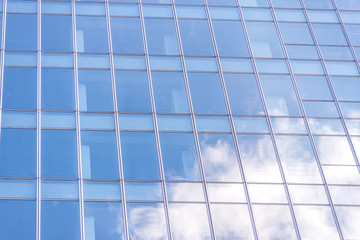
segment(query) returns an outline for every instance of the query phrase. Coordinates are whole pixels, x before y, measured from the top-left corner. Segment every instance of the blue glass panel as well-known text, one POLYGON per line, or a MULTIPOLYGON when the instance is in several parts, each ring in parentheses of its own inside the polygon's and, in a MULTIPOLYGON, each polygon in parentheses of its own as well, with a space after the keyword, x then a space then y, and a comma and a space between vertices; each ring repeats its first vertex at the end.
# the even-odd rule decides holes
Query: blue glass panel
POLYGON ((154 130, 152 115, 148 114, 120 114, 118 115, 119 123, 119 128, 122 130, 154 130))
POLYGON ((42 55, 41 63, 42 67, 73 67, 74 63, 73 54, 55 53, 47 53, 43 52, 42 55))
POLYGON ((240 18, 239 13, 237 8, 223 7, 210 7, 209 9, 211 18, 214 19, 223 19, 236 20, 240 20, 240 18))
POLYGON ((63 2, 49 2, 45 1, 41 3, 41 11, 42 13, 55 14, 71 14, 71 3, 63 2))
POLYGON ((338 23, 339 21, 335 11, 323 11, 313 10, 308 10, 307 12, 311 23, 312 22, 321 22, 338 23))
POLYGON ((233 117, 234 124, 235 126, 236 132, 240 132, 257 133, 268 133, 269 131, 267 123, 265 118, 261 117, 233 117))
MULTIPOLYGON (((143 5, 143 13, 144 17, 166 17, 171 18, 173 17, 171 5, 165 5, 164 6, 158 5, 143 5)), ((170 3, 170 1, 169 0, 164 0, 167 1, 166 3, 170 3)), ((146 0, 142 2, 147 4, 146 0)), ((149 19, 144 20, 147 21, 151 19, 149 19)), ((158 1, 160 0, 156 0, 158 1)))
POLYGON ((265 0, 239 0, 239 2, 241 6, 258 7, 268 7, 268 2, 265 0))
POLYGON ((162 191, 161 184, 159 183, 139 182, 126 182, 125 185, 126 195, 126 199, 132 201, 130 200, 141 201, 162 201, 162 191))
POLYGON ((314 74, 323 75, 324 73, 323 68, 320 61, 306 61, 296 60, 292 60, 291 63, 293 72, 296 74, 314 74))
MULTIPOLYGON (((282 9, 275 9, 275 11, 276 17, 278 21, 300 22, 304 22, 306 21, 305 16, 302 10, 298 10, 282 9)), ((283 5, 287 8, 290 2, 290 1, 287 0, 279 0, 285 2, 285 5, 283 5)), ((301 7, 299 2, 297 2, 297 3, 299 5, 295 7, 301 7)), ((275 7, 275 1, 273 0, 273 4, 275 7)), ((296 1, 291 1, 292 2, 296 3, 296 2, 296 1)))
POLYGON ((333 102, 320 102, 304 101, 303 104, 308 117, 339 117, 336 107, 335 103, 333 102))
POLYGON ((313 100, 333 100, 332 95, 329 88, 326 78, 322 76, 295 76, 296 80, 302 99, 313 100))
POLYGON ((286 61, 284 60, 266 59, 256 59, 257 69, 258 67, 258 72, 263 73, 289 73, 288 67, 286 61))
POLYGON ((111 30, 113 45, 113 51, 116 53, 141 54, 144 53, 141 27, 139 18, 129 18, 111 17, 111 30))
POLYGON ((105 15, 105 5, 102 3, 83 3, 77 2, 75 6, 75 11, 77 15, 105 15))
POLYGON ((177 17, 180 18, 206 18, 206 15, 205 8, 201 6, 181 6, 177 5, 176 7, 177 17))
POLYGON ((32 129, 1 129, 0 148, 0 177, 36 177, 36 130, 32 129))
POLYGON ((181 71, 182 69, 181 61, 179 57, 172 57, 154 56, 150 56, 150 66, 152 70, 176 70, 181 71))
POLYGON ((161 131, 192 131, 192 125, 191 121, 190 116, 178 115, 157 115, 158 123, 158 129, 161 131))
POLYGON ((208 58, 190 57, 186 57, 185 59, 185 63, 188 71, 216 71, 218 70, 217 63, 215 58, 208 58))
POLYGON ((30 127, 35 128, 37 124, 36 121, 37 117, 35 111, 3 111, 2 114, 2 124, 1 122, 2 127, 30 127))
POLYGON ((334 8, 331 0, 319 0, 315 1, 309 0, 304 0, 304 1, 306 8, 321 9, 332 9, 334 8))
POLYGON ((345 118, 360 118, 360 103, 342 102, 340 104, 342 111, 343 114, 345 118))
POLYGON ((204 4, 204 0, 175 0, 176 5, 177 4, 181 4, 194 5, 202 5, 204 4))
POLYGON ((98 113, 81 113, 80 118, 80 125, 82 129, 113 129, 115 128, 114 121, 114 115, 105 113, 106 114, 98 113))
POLYGON ((308 119, 309 125, 311 130, 313 134, 319 134, 338 135, 343 135, 345 134, 342 123, 340 120, 341 119, 308 119))
POLYGON ((70 201, 42 201, 41 206, 41 239, 46 240, 65 240, 63 239, 72 240, 76 240, 80 239, 80 230, 79 207, 79 203, 70 201))
POLYGON ((41 185, 41 197, 44 199, 78 199, 79 196, 78 181, 68 181, 42 180, 41 185))
POLYGON ((37 2, 33 1, 32 1, 13 0, 7 2, 7 12, 24 13, 36 13, 37 11, 37 2))
POLYGON ((5 66, 36 66, 37 64, 37 55, 36 53, 26 52, 5 52, 5 66))
POLYGON ((291 59, 319 59, 319 57, 316 49, 315 46, 303 45, 286 45, 286 49, 289 57, 291 59))
POLYGON ((207 0, 208 5, 212 5, 227 6, 236 6, 236 0, 230 0, 226 1, 220 0, 207 0))
POLYGON ((302 7, 299 0, 290 0, 292 1, 286 0, 271 0, 273 6, 276 7, 283 8, 281 7, 286 8, 302 8, 302 7))
POLYGON ((37 50, 37 45, 36 41, 37 39, 37 15, 33 14, 16 14, 8 13, 7 15, 6 28, 6 50, 37 50))
POLYGON ((224 74, 225 81, 229 100, 232 114, 241 115, 263 115, 264 111, 262 105, 259 91, 256 80, 254 75, 250 74, 224 74))
POLYGON ((157 180, 160 178, 159 171, 159 166, 156 147, 155 141, 155 137, 153 132, 121 132, 120 136, 121 140, 122 154, 122 158, 124 171, 124 175, 125 179, 132 180, 157 180))
POLYGON ((202 131, 219 132, 228 132, 232 131, 230 129, 229 121, 228 117, 224 116, 196 116, 196 122, 198 131, 202 131))
POLYGON ((75 128, 75 113, 73 112, 67 113, 69 112, 47 112, 43 111, 41 114, 41 124, 42 128, 75 128))
POLYGON ((3 92, 3 108, 8 109, 36 109, 36 99, 37 87, 36 78, 37 74, 35 68, 24 68, 4 67, 3 92))
POLYGON ((185 201, 200 202, 204 202, 204 193, 203 188, 201 183, 186 183, 178 182, 174 183, 172 182, 168 182, 170 183, 166 183, 166 188, 168 197, 168 201, 185 201))
POLYGON ((168 180, 178 180, 197 181, 201 180, 199 169, 198 160, 195 145, 194 137, 192 133, 160 133, 161 148, 164 167, 165 177, 168 180))
POLYGON ((307 131, 304 124, 304 120, 301 118, 283 118, 278 117, 280 118, 271 118, 271 122, 273 129, 274 133, 280 133, 305 134, 308 132, 307 131))
POLYGON ((103 240, 124 239, 124 233, 122 217, 122 208, 121 203, 113 202, 84 202, 85 232, 85 238, 92 240, 103 240))
POLYGON ((109 68, 109 56, 107 55, 98 55, 82 54, 78 54, 78 67, 81 68, 109 68))
POLYGON ((320 46, 321 51, 324 59, 335 60, 354 60, 351 52, 349 47, 344 47, 326 46, 320 46))
POLYGON ((100 179, 118 179, 119 177, 118 163, 117 152, 117 146, 116 141, 115 132, 109 131, 81 131, 81 146, 82 168, 83 178, 100 179))
POLYGON ((179 72, 152 72, 151 74, 152 78, 154 93, 156 111, 160 113, 188 113, 189 111, 186 91, 184 82, 183 73, 179 72))
POLYGON ((180 19, 179 24, 183 49, 185 55, 209 56, 213 56, 214 54, 208 23, 206 20, 196 20, 180 19))
POLYGON ((335 164, 352 165, 356 164, 348 141, 346 137, 340 136, 315 136, 314 139, 316 146, 319 158, 322 164, 335 164))
POLYGON ((225 114, 227 113, 223 94, 219 76, 217 73, 188 73, 188 77, 189 81, 191 95, 194 111, 196 113, 209 114, 213 114, 217 113, 221 114, 225 114))
MULTIPOLYGON (((346 23, 360 23, 360 17, 358 13, 359 12, 354 12, 340 11, 340 15, 343 22, 346 23)), ((360 9, 360 4, 359 7, 360 9)), ((339 4, 338 5, 339 7, 339 4)))
POLYGON ((21 180, 15 179, 17 180, 5 179, 1 179, 0 182, 0 190, 1 188, 0 197, 3 198, 36 198, 36 181, 34 180, 21 180))
POLYGON ((312 24, 313 29, 317 40, 319 45, 347 45, 347 42, 344 35, 342 30, 340 24, 312 24), (337 37, 332 37, 335 36, 337 37))
POLYGON ((281 31, 282 36, 285 44, 313 44, 313 40, 308 27, 306 23, 279 23, 281 31))
POLYGON ((137 5, 129 4, 109 4, 109 10, 110 16, 132 16, 136 17, 139 16, 139 10, 137 5))
POLYGON ((41 85, 42 83, 42 89, 41 100, 42 109, 47 110, 75 110, 75 93, 74 86, 75 88, 74 78, 74 74, 73 69, 60 69, 42 68, 41 76, 42 78, 41 85))
POLYGON ((42 34, 41 43, 42 44, 41 49, 44 51, 55 51, 68 52, 72 52, 73 47, 72 24, 72 16, 52 15, 47 15, 43 14, 41 22, 42 26, 41 33, 42 34))
POLYGON ((36 238, 36 201, 12 200, 0 200, 0 213, 1 211, 0 220, 0 230, 2 237, 2 239, 7 240, 24 240, 22 239, 35 240, 36 238))
POLYGON ((144 70, 146 69, 146 65, 144 56, 133 56, 119 55, 115 55, 113 56, 114 60, 114 67, 118 69, 129 69, 144 70))
POLYGON ((273 18, 271 14, 270 9, 252 8, 245 8, 241 9, 243 10, 244 19, 247 20, 255 20, 260 21, 258 20, 268 21, 272 21, 273 19, 273 18))
POLYGON ((250 59, 246 59, 230 58, 221 58, 220 61, 221 61, 221 65, 223 72, 253 72, 253 68, 250 59))
POLYGON ((360 10, 360 2, 351 0, 335 0, 336 4, 339 9, 348 10, 360 10))
POLYGON ((107 30, 106 21, 105 17, 81 16, 76 16, 76 28, 77 50, 79 52, 85 52, 92 53, 97 52, 102 53, 106 53, 109 51, 108 49, 107 30))
POLYGON ((360 101, 360 93, 359 95, 360 89, 360 78, 358 77, 331 77, 331 80, 338 100, 351 101, 360 101))
POLYGON ((120 183, 118 182, 114 182, 94 181, 84 181, 84 199, 87 200, 119 200, 121 199, 120 192, 120 183))
POLYGON ((329 74, 332 75, 345 75, 354 76, 359 75, 359 71, 357 67, 355 62, 343 62, 329 61, 325 61, 326 66, 329 74))

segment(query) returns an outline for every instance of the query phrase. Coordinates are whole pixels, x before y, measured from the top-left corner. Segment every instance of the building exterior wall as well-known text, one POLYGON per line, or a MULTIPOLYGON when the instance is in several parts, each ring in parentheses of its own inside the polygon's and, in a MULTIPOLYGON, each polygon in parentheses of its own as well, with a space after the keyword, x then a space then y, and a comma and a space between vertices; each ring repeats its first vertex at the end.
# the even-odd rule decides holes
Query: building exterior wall
POLYGON ((360 239, 360 68, 360 1, 349 0, 163 0, 27 1, 5 0, 2 4, 1 66, 0 199, 0 240, 14 240, 205 239, 360 239))

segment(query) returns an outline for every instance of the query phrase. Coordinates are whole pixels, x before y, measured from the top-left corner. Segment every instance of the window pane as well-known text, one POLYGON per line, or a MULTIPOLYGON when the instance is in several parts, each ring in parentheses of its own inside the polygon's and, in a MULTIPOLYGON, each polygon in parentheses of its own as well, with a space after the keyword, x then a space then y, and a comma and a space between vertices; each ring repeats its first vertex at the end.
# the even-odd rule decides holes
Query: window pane
POLYGON ((335 92, 338 99, 338 100, 349 101, 360 101, 360 93, 359 95, 360 89, 360 78, 356 77, 331 77, 331 81, 332 81, 335 92))
POLYGON ((282 36, 285 44, 313 44, 313 41, 308 27, 306 23, 279 23, 281 31, 282 36))
POLYGON ((314 138, 318 152, 319 158, 322 164, 343 164, 343 165, 347 164, 351 165, 356 164, 352 153, 350 147, 349 143, 346 137, 338 136, 315 136, 314 138))
POLYGON ((321 9, 333 9, 332 1, 330 0, 318 0, 314 1, 310 0, 304 0, 304 1, 306 8, 321 9))
POLYGON ((6 49, 9 50, 33 50, 33 51, 37 49, 37 15, 33 14, 16 14, 8 13, 6 19, 7 19, 6 24, 6 49))
POLYGON ((316 38, 318 42, 318 44, 323 45, 347 45, 347 43, 342 30, 339 24, 312 24, 313 29, 315 33, 316 38), (332 37, 334 36, 338 36, 336 38, 332 37))
POLYGON ((332 95, 329 88, 326 78, 322 76, 295 76, 296 80, 302 99, 309 100, 333 100, 332 95))
POLYGON ((71 16, 51 15, 47 15, 43 14, 41 21, 42 25, 41 34, 42 34, 41 43, 42 44, 41 49, 44 51, 53 51, 72 52, 73 47, 72 46, 73 41, 72 37, 72 20, 71 16))
POLYGON ((105 17, 81 16, 76 16, 76 27, 77 49, 78 52, 99 53, 108 53, 107 34, 106 21, 105 17))

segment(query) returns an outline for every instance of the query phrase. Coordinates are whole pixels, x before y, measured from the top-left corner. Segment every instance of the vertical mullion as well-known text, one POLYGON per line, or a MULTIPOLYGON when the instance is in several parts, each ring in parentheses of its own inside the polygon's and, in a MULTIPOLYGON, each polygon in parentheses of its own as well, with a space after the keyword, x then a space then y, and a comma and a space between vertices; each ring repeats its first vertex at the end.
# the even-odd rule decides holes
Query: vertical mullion
POLYGON ((120 187, 122 203, 123 219, 124 235, 125 239, 129 239, 127 219, 127 211, 126 204, 125 187, 122 161, 121 150, 121 146, 120 131, 118 121, 118 111, 116 91, 115 72, 114 68, 113 49, 112 43, 111 26, 110 16, 109 9, 109 4, 107 0, 105 4, 107 24, 108 38, 109 52, 110 64, 110 68, 112 87, 113 101, 114 111, 115 127, 116 137, 116 141, 118 157, 118 166, 120 181, 120 187))
MULTIPOLYGON (((258 239, 257 232, 252 209, 247 183, 242 164, 241 157, 238 145, 238 141, 232 114, 228 96, 225 83, 224 76, 221 65, 220 57, 218 49, 216 42, 216 38, 210 14, 209 8, 207 4, 207 0, 205 0, 205 8, 209 24, 210 30, 211 35, 217 63, 220 78, 222 89, 224 95, 226 107, 227 108, 228 116, 230 122, 230 126, 235 147, 237 159, 238 159, 238 164, 240 172, 243 182, 244 190, 251 223, 253 233, 256 240, 258 239)), ((239 21, 243 21, 242 19, 239 21)))
POLYGON ((165 214, 167 226, 168 239, 172 239, 172 236, 169 218, 168 201, 167 197, 166 190, 165 176, 163 166, 161 151, 160 139, 159 134, 157 120, 155 104, 152 82, 150 64, 148 49, 147 42, 146 38, 145 23, 144 17, 142 9, 142 0, 139 0, 139 8, 141 24, 143 37, 143 43, 145 54, 146 69, 147 73, 148 83, 150 95, 150 98, 152 113, 154 129, 155 138, 156 142, 158 159, 159 163, 159 167, 161 178, 162 190, 164 205, 165 214))
MULTIPOLYGON (((3 0, 3 9, 1 35, 1 44, 0 49, 1 53, 0 58, 0 65, 1 63, 0 70, 0 113, 0 125, 1 123, 1 114, 3 98, 3 82, 4 72, 4 68, 5 62, 4 64, 5 48, 5 41, 6 23, 6 14, 7 0, 3 0)), ((0 135, 1 133, 1 127, 0 129, 0 135)))

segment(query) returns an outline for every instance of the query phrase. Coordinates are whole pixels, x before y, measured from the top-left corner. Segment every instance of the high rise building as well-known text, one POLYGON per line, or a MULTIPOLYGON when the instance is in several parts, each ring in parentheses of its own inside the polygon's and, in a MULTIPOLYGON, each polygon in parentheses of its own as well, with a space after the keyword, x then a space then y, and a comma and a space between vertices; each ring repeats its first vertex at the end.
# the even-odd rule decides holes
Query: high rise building
POLYGON ((113 0, 59 1, 3 0, 1 10, 1 65, 0 199, 0 240, 111 240, 120 239, 155 240, 159 239, 190 240, 217 239, 231 240, 244 239, 360 239, 360 64, 360 0, 113 0))

